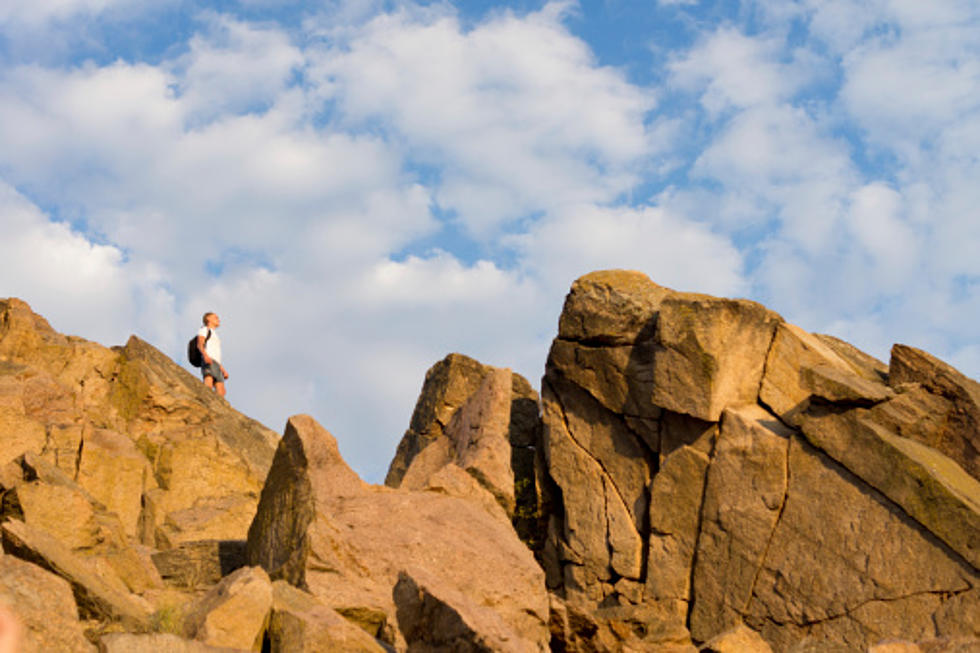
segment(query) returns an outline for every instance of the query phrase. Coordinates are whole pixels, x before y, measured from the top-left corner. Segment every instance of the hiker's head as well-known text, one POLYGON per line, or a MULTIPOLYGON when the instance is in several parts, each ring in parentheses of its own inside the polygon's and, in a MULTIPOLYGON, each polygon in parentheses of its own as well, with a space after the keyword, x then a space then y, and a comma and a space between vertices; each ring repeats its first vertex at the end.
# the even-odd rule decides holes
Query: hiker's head
POLYGON ((204 326, 213 328, 220 325, 220 320, 215 312, 208 312, 203 315, 202 319, 204 326))

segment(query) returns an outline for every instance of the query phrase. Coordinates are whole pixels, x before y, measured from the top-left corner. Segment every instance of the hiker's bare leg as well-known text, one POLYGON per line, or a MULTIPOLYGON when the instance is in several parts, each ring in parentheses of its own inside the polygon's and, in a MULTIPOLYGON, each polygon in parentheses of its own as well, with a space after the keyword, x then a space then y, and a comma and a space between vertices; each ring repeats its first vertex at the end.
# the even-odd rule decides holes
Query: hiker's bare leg
POLYGON ((222 382, 216 382, 215 387, 219 396, 224 397, 226 392, 225 388, 225 384, 222 382))
POLYGON ((214 385, 214 381, 213 377, 209 376, 205 376, 204 378, 204 382, 207 388, 212 390, 214 385))

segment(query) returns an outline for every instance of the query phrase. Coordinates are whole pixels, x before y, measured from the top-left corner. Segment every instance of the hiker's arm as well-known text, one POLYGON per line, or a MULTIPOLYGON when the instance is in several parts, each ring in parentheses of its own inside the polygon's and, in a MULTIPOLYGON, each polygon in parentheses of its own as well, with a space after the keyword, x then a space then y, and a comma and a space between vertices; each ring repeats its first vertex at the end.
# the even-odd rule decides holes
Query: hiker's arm
POLYGON ((229 375, 225 368, 219 363, 219 366, 224 379, 228 379, 229 375))
POLYGON ((210 364, 212 361, 208 355, 206 351, 206 339, 204 336, 198 335, 197 341, 198 347, 202 355, 203 362, 206 364, 210 364))

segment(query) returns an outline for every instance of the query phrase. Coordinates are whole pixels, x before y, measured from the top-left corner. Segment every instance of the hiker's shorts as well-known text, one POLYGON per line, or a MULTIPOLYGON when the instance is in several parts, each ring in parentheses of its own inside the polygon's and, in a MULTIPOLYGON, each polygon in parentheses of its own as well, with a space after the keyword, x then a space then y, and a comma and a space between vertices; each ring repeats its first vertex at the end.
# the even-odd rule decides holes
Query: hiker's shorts
POLYGON ((215 382, 224 383, 224 377, 222 373, 220 363, 212 359, 211 363, 202 366, 202 379, 211 376, 215 382))

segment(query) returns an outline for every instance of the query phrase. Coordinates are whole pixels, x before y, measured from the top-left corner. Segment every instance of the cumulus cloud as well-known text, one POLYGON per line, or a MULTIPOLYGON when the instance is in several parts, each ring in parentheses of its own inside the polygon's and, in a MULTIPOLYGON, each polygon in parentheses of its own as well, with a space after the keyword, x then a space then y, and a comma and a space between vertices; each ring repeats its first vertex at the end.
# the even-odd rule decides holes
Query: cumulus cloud
POLYGON ((338 103, 347 122, 354 125, 378 123, 407 147, 413 159, 442 169, 437 199, 442 206, 456 212, 463 224, 480 237, 492 234, 502 225, 536 211, 564 204, 610 201, 633 185, 650 149, 643 118, 654 105, 652 95, 626 82, 619 70, 598 66, 586 44, 569 34, 561 22, 563 4, 553 3, 540 12, 518 17, 506 12, 466 30, 453 12, 403 10, 377 17, 337 46, 324 48, 310 72, 338 103))
POLYGON ((152 270, 131 265, 117 247, 92 242, 65 223, 53 222, 35 205, 7 184, 0 181, 0 258, 5 262, 0 268, 0 287, 4 296, 16 296, 25 300, 49 319, 55 327, 101 339, 109 343, 122 343, 136 326, 146 326, 149 338, 171 333, 172 323, 168 318, 174 298, 161 286, 152 270), (163 317, 165 328, 156 328, 151 324, 163 317), (141 298, 138 310, 133 310, 135 297, 141 298))
POLYGON ((544 217, 524 235, 513 238, 522 251, 524 265, 556 295, 563 293, 578 276, 589 270, 612 268, 637 269, 647 274, 657 283, 680 290, 696 290, 724 295, 743 294, 747 289, 742 281, 742 258, 727 238, 712 232, 709 227, 662 208, 650 206, 636 208, 583 205, 544 217))

